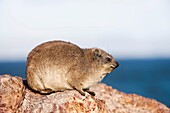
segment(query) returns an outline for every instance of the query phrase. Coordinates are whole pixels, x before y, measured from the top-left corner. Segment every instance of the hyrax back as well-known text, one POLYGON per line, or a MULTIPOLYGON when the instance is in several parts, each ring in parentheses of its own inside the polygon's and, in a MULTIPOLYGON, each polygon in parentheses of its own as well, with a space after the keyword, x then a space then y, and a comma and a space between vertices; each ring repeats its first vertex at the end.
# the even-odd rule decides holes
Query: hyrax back
POLYGON ((29 54, 27 60, 27 69, 26 69, 28 85, 33 89, 40 92, 41 93, 49 93, 55 91, 63 91, 67 89, 75 89, 81 93, 83 95, 85 95, 85 90, 94 95, 95 94, 87 89, 92 85, 93 85, 102 80, 103 77, 108 73, 109 73, 118 66, 118 63, 114 60, 112 56, 100 49, 96 48, 86 49, 82 49, 76 45, 73 44, 68 42, 60 41, 51 41, 42 44, 34 48, 29 54))

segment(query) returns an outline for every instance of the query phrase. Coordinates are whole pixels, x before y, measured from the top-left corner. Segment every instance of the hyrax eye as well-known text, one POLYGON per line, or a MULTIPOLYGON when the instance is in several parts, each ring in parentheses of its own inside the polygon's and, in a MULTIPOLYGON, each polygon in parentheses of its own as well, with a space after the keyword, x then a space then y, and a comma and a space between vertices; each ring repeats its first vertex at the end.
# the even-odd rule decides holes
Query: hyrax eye
POLYGON ((111 62, 111 58, 110 57, 106 57, 106 61, 109 62, 111 62))

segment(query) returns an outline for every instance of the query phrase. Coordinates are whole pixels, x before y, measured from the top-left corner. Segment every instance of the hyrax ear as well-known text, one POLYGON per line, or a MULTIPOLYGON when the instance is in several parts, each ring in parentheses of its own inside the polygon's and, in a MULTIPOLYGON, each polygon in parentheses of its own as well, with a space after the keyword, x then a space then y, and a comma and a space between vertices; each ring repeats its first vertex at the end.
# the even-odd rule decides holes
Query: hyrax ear
POLYGON ((99 49, 95 48, 93 50, 94 59, 96 59, 100 57, 101 57, 101 51, 99 49))

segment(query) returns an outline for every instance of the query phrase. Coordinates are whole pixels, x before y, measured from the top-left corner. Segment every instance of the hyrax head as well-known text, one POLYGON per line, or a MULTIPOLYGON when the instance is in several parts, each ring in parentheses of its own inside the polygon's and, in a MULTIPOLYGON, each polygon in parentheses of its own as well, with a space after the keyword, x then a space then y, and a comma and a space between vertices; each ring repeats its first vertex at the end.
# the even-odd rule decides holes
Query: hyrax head
POLYGON ((94 48, 92 49, 93 53, 93 56, 94 54, 93 58, 96 63, 97 63, 97 67, 101 70, 102 70, 102 74, 105 74, 109 73, 115 69, 119 66, 118 62, 114 60, 114 58, 103 50, 98 48, 94 48))

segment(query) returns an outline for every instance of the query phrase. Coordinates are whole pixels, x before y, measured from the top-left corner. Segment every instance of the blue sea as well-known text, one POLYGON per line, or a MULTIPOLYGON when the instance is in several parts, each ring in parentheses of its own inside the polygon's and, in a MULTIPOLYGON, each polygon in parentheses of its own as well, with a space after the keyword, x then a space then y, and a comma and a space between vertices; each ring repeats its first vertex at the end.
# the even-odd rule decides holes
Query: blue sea
MULTIPOLYGON (((126 93, 132 94, 133 93, 141 95, 145 97, 152 98, 170 107, 170 59, 119 59, 116 61, 118 61, 120 65, 116 70, 109 74, 104 78, 102 82, 103 82, 110 86, 126 93)), ((0 74, 11 74, 17 76, 23 77, 24 78, 26 77, 25 73, 26 67, 25 61, 19 61, 13 62, 15 61, 11 62, 0 62, 0 74)))

